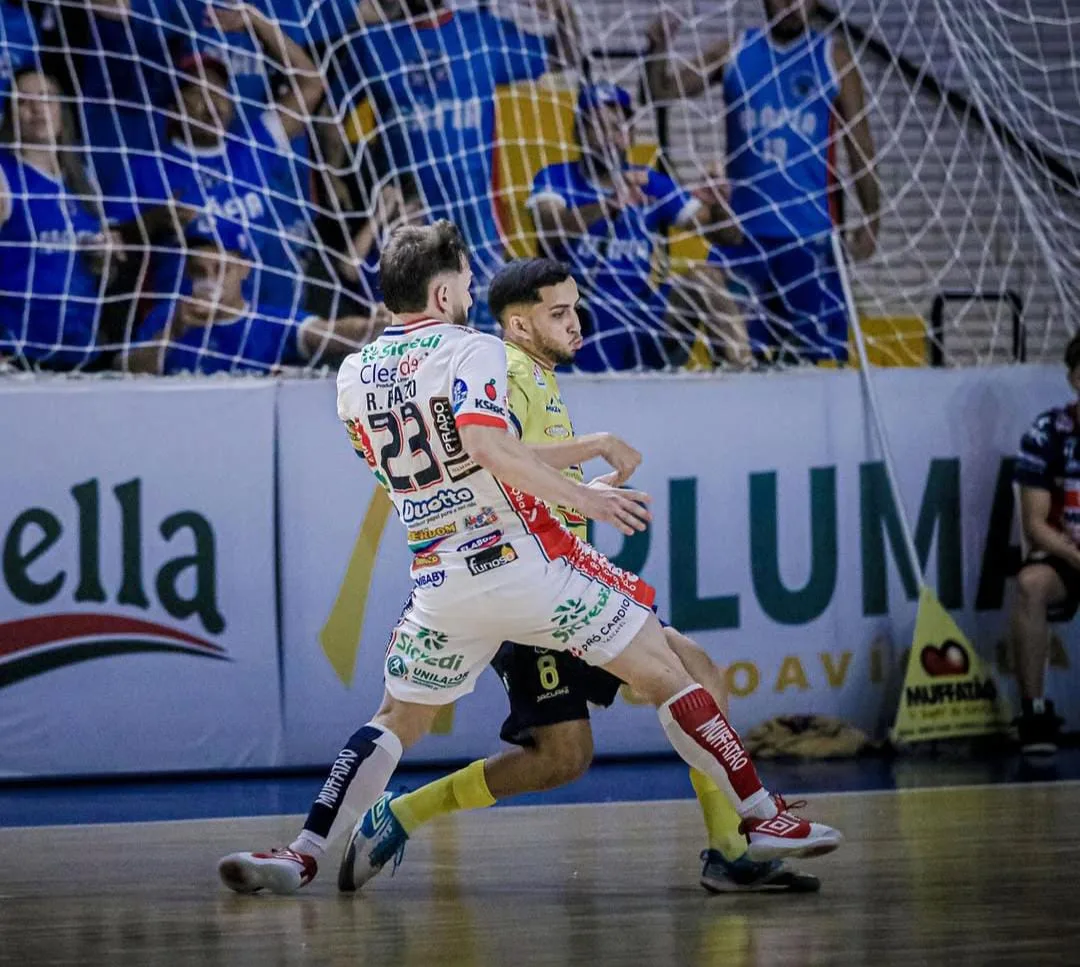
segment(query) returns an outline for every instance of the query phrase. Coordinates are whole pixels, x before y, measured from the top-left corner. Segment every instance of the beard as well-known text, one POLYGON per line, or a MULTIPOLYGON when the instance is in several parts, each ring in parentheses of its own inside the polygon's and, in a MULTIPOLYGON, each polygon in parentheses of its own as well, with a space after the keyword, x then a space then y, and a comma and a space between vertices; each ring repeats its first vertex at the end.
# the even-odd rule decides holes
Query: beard
POLYGON ((571 365, 577 352, 567 349, 546 340, 537 346, 541 354, 551 360, 554 365, 571 365))
POLYGON ((455 325, 463 327, 467 327, 468 323, 468 314, 463 305, 459 304, 453 307, 449 314, 450 321, 455 325))

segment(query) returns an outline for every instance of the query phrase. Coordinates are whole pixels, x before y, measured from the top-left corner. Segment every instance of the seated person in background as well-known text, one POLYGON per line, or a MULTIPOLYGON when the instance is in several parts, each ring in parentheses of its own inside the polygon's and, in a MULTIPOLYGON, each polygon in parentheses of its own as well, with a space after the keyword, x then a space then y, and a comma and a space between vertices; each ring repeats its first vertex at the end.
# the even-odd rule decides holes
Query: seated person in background
POLYGON ((843 140, 862 217, 849 226, 847 248, 854 259, 867 259, 875 252, 880 218, 880 186, 862 79, 849 49, 840 35, 818 31, 810 25, 818 0, 764 0, 767 26, 750 29, 737 39, 719 41, 696 62, 675 70, 667 54, 674 31, 670 13, 655 21, 648 33, 651 56, 646 70, 651 97, 658 101, 694 97, 713 84, 721 87, 726 110, 726 171, 733 184, 732 206, 747 240, 741 245, 715 248, 709 258, 748 286, 765 315, 752 326, 752 343, 762 357, 778 355, 806 361, 847 361, 848 313, 831 242, 842 191, 835 158, 837 142, 843 140))
POLYGON ((301 366, 338 361, 372 339, 383 327, 388 316, 380 313, 328 322, 292 306, 260 305, 256 310, 244 296, 244 284, 250 273, 250 240, 239 224, 221 219, 196 222, 188 229, 184 293, 177 299, 157 304, 147 316, 132 348, 119 362, 120 369, 169 375, 185 372, 208 374, 223 372, 269 372, 288 366, 301 366))
POLYGON ((323 5, 355 8, 354 20, 369 24, 365 29, 353 29, 327 50, 327 68, 332 92, 342 113, 366 96, 372 101, 392 175, 407 169, 418 179, 421 195, 432 219, 446 218, 458 225, 469 247, 476 288, 473 324, 489 332, 496 329, 484 296, 489 279, 504 263, 506 251, 494 206, 496 86, 536 78, 547 71, 580 64, 578 27, 571 0, 547 0, 544 6, 557 28, 550 38, 532 34, 484 9, 450 10, 437 0, 323 0, 323 5))
MULTIPOLYGON (((304 256, 308 247, 306 203, 300 195, 282 196, 278 190, 281 167, 286 164, 291 139, 303 130, 308 116, 322 98, 324 86, 309 57, 271 22, 247 6, 216 11, 224 30, 242 30, 249 24, 262 40, 269 55, 281 63, 294 79, 278 104, 256 119, 239 117, 228 91, 228 74, 223 64, 204 55, 186 54, 175 66, 180 84, 176 118, 170 122, 169 139, 160 156, 132 160, 137 199, 112 203, 106 210, 116 221, 127 221, 168 205, 184 206, 199 214, 243 221, 250 230, 255 268, 254 301, 281 306, 300 306, 303 294, 304 256)), ((161 299, 178 293, 182 258, 178 240, 168 239, 151 272, 150 289, 161 299)))
POLYGON ((75 138, 73 118, 55 79, 30 68, 15 75, 10 108, 0 128, 0 356, 11 356, 35 367, 70 369, 90 365, 99 354, 98 334, 103 325, 103 304, 110 279, 124 255, 118 237, 108 230, 98 207, 96 191, 82 165, 75 138))
POLYGON ((581 87, 576 124, 582 154, 579 160, 548 165, 536 175, 528 202, 544 254, 570 265, 588 307, 588 326, 583 318, 584 345, 574 361, 575 368, 592 371, 664 368, 684 364, 694 341, 697 325, 704 322, 713 338, 728 328, 727 347, 730 358, 741 362, 746 347, 733 306, 726 294, 723 274, 708 266, 686 276, 675 276, 657 290, 651 283, 654 254, 669 227, 704 233, 716 244, 739 238, 721 186, 704 193, 706 202, 679 187, 671 178, 652 169, 629 164, 631 99, 628 91, 607 82, 581 87))
POLYGON ((14 76, 21 71, 38 63, 38 34, 36 24, 23 0, 0 0, 0 121, 3 120, 14 76))
MULTIPOLYGON (((1048 614, 1059 620, 1072 620, 1080 603, 1080 403, 1074 401, 1041 414, 1022 439, 1014 475, 1020 491, 1021 521, 1030 550, 1017 576, 1017 591, 1010 632, 1016 655, 1016 672, 1021 694, 1021 714, 1017 723, 1022 751, 1029 754, 1052 754, 1056 749, 1061 721, 1055 712, 1053 702, 1045 698, 1045 678, 1050 642, 1048 614)), ((1080 336, 1074 336, 1067 346, 1064 359, 1071 388, 1080 395, 1080 336)))

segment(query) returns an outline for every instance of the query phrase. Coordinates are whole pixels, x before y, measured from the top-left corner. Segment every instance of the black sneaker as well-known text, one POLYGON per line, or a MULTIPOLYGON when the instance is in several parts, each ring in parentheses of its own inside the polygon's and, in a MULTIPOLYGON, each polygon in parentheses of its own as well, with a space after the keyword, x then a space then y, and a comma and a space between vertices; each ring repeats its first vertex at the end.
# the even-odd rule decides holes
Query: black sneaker
POLYGON ((1061 725, 1063 720, 1055 713, 1053 702, 1048 699, 1022 700, 1022 712, 1017 722, 1021 752, 1025 755, 1053 755, 1057 751, 1061 725))
POLYGON ((727 861, 718 850, 708 849, 700 854, 704 864, 700 880, 702 887, 711 893, 764 892, 812 893, 820 890, 820 880, 812 875, 789 869, 779 860, 758 862, 752 861, 745 855, 734 861, 727 861))

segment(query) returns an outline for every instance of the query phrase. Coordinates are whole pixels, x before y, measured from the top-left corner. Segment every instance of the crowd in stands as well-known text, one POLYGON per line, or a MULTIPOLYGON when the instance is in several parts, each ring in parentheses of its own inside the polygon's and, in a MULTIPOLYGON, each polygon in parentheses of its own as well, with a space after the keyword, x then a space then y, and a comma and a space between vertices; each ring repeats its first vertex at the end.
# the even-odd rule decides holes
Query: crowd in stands
POLYGON ((445 217, 459 225, 470 247, 477 290, 473 324, 493 330, 484 299, 487 282, 508 254, 493 191, 497 176, 496 88, 564 70, 579 88, 571 159, 537 170, 528 202, 537 249, 569 262, 584 294, 586 343, 575 364, 582 371, 681 367, 697 342, 718 361, 748 366, 782 346, 810 359, 846 359, 846 312, 829 246, 834 224, 833 113, 841 118, 862 216, 850 250, 858 258, 874 252, 879 202, 861 84, 841 41, 809 27, 812 0, 765 0, 767 27, 707 52, 699 63, 676 67, 666 54, 676 25, 667 17, 651 27, 640 101, 693 96, 715 83, 728 99, 728 157, 687 189, 660 168, 630 164, 635 103, 630 91, 605 81, 591 81, 574 0, 545 0, 546 31, 533 33, 486 8, 452 9, 440 0, 28 0, 0 0, 0 368, 165 373, 266 371, 333 364, 388 323, 378 289, 379 247, 396 225, 445 217), (701 235, 710 255, 690 272, 657 274, 658 254, 679 233, 701 235), (346 137, 361 102, 374 112, 371 137, 346 137), (746 312, 731 295, 730 280, 739 278, 759 312, 746 312))

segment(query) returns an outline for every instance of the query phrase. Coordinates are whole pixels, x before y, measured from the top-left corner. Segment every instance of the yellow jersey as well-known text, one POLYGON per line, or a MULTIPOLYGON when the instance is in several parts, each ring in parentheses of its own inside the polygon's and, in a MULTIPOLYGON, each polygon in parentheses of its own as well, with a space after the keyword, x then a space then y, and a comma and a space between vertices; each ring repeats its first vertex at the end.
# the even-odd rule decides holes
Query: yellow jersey
MULTIPOLYGON (((574 437, 573 425, 561 396, 554 372, 541 366, 522 349, 507 340, 506 349, 508 368, 508 406, 511 423, 521 440, 527 444, 541 444, 565 441, 574 437)), ((586 540, 587 530, 586 519, 574 510, 560 506, 553 509, 566 527, 582 540, 586 540)), ((572 466, 562 471, 570 478, 580 483, 584 480, 581 466, 572 466)))

